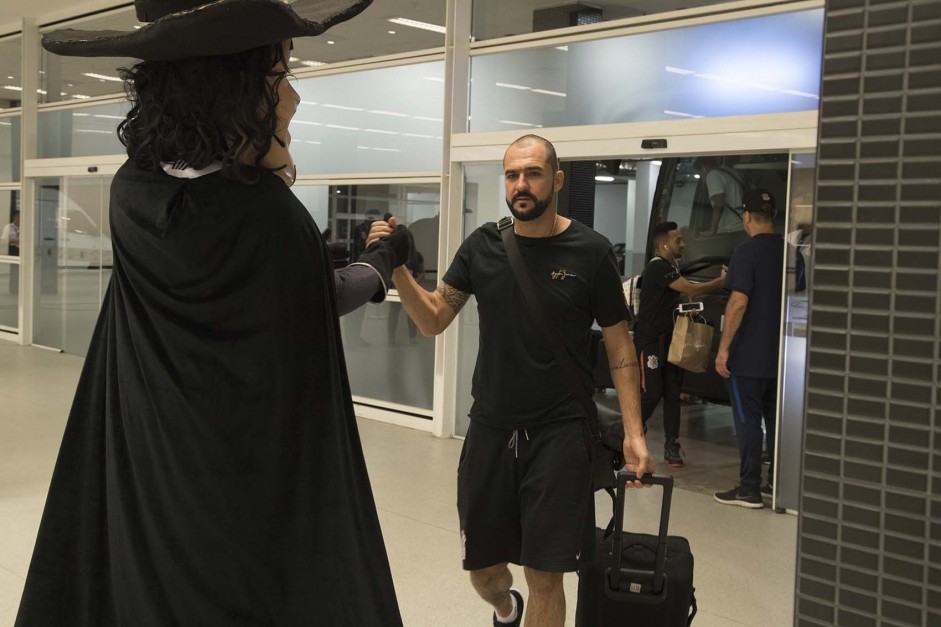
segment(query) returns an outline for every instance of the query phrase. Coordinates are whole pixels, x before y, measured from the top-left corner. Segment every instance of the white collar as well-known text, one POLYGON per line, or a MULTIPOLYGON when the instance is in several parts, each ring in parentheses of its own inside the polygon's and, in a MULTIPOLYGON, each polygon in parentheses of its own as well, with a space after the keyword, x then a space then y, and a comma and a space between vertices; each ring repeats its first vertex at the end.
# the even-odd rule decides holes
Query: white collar
POLYGON ((222 161, 215 161, 205 168, 198 170, 186 166, 186 164, 181 162, 162 162, 161 165, 163 170, 170 175, 178 178, 193 179, 219 171, 222 167, 222 161))

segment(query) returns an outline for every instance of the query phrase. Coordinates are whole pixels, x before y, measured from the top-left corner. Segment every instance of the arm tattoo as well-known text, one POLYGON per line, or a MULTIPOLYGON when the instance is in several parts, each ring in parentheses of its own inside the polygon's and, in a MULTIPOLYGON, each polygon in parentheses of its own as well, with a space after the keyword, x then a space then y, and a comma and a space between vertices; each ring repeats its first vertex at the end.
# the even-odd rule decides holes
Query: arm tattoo
POLYGON ((626 359, 622 358, 620 362, 616 365, 610 367, 610 370, 614 371, 613 370, 629 368, 637 368, 639 364, 635 361, 627 361, 626 359))
POLYGON ((454 310, 455 314, 459 313, 469 298, 469 294, 456 289, 442 282, 437 289, 437 292, 441 294, 444 300, 451 309, 454 310))

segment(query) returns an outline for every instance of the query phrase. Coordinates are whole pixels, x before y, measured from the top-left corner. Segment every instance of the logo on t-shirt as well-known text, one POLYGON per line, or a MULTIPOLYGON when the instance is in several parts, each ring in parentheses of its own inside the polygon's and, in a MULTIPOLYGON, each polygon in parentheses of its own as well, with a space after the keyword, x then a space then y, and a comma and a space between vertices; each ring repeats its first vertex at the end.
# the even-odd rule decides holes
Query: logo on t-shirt
POLYGON ((651 370, 657 369, 659 366, 659 360, 657 355, 650 355, 647 359, 647 368, 651 370))
POLYGON ((575 277, 576 275, 564 269, 560 269, 551 273, 552 280, 556 280, 556 279, 564 281, 566 277, 575 277))

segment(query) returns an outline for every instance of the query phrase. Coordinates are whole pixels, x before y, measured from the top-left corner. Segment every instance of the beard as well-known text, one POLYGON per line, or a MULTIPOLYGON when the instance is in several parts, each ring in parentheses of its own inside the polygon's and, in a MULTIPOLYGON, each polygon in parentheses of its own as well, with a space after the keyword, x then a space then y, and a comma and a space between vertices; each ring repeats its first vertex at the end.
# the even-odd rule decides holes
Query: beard
POLYGON ((531 221, 537 219, 543 215, 552 202, 553 196, 551 193, 547 198, 539 199, 530 194, 523 193, 515 195, 512 200, 507 199, 506 203, 511 213, 515 219, 522 222, 531 221), (518 210, 514 207, 515 201, 523 198, 528 198, 533 203, 533 207, 529 210, 524 212, 518 210))

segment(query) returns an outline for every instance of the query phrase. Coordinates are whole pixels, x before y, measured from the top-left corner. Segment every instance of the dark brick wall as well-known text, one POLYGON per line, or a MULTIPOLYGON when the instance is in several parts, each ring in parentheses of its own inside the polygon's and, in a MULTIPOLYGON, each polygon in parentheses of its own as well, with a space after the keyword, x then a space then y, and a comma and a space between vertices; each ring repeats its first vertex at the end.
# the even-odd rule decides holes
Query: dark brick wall
POLYGON ((941 0, 831 0, 827 2, 818 162, 805 429, 795 617, 796 625, 941 625, 941 437, 938 411, 941 248, 941 0))

